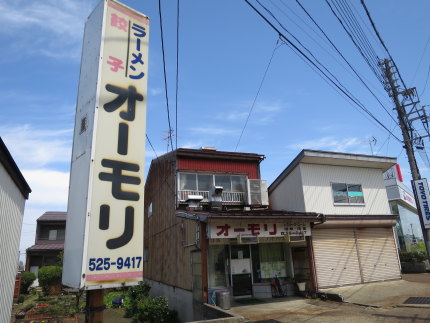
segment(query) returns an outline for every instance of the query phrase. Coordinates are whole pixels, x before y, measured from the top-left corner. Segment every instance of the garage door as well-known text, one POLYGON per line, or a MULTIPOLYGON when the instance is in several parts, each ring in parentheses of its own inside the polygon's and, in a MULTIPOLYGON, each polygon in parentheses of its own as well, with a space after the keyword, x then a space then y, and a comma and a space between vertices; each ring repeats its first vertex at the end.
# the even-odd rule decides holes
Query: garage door
POLYGON ((362 283, 361 278, 357 250, 353 228, 341 228, 337 229, 329 229, 313 230, 312 235, 315 263, 317 275, 318 287, 320 288, 362 283))
POLYGON ((392 228, 356 228, 359 257, 364 282, 382 281, 383 280, 397 279, 401 278, 399 265, 397 255, 396 245, 394 239, 392 228))

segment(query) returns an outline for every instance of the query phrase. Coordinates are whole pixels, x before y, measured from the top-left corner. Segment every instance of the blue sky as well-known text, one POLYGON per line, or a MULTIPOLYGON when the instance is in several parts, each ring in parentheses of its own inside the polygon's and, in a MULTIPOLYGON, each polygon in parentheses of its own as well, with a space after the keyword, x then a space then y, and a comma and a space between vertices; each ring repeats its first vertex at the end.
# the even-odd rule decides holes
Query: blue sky
MULTIPOLYGON (((26 205, 20 250, 22 252, 34 242, 35 220, 47 210, 66 210, 72 137, 84 22, 98 1, 80 0, 44 1, 0 0, 0 16, 3 27, 0 31, 2 50, 0 85, 0 134, 33 190, 26 205)), ((203 146, 213 146, 221 150, 233 151, 235 147, 278 37, 276 33, 242 0, 181 0, 178 120, 178 147, 199 148, 203 146)), ((370 154, 369 140, 374 137, 378 140, 372 149, 377 155, 397 156, 407 182, 410 178, 406 157, 401 145, 384 130, 363 116, 325 82, 284 44, 277 49, 237 151, 265 154, 267 159, 262 163, 262 177, 271 182, 303 148, 370 154)), ((419 93, 423 92, 430 61, 430 44, 424 49, 429 38, 428 17, 430 2, 423 0, 404 1, 396 0, 366 1, 380 32, 409 87, 416 86, 419 93)), ((378 119, 392 130, 395 124, 364 87, 344 68, 340 58, 325 42, 309 28, 312 24, 293 0, 264 0, 265 4, 281 19, 287 28, 307 46, 378 119)), ((166 152, 167 121, 157 1, 123 0, 125 4, 151 17, 147 109, 147 132, 159 155, 166 152)), ((392 105, 382 87, 322 0, 301 1, 390 111, 392 105)), ((170 106, 173 126, 175 122, 175 97, 176 1, 162 0, 170 106)), ((369 27, 359 0, 347 0, 357 11, 369 27)), ((378 55, 384 58, 384 53, 369 31, 365 29, 378 55)), ((430 104, 430 83, 421 97, 422 104, 430 104)), ((423 177, 429 177, 424 165, 417 154, 423 177)), ((155 154, 147 146, 147 166, 155 154)), ((400 137, 398 126, 393 132, 400 137)))

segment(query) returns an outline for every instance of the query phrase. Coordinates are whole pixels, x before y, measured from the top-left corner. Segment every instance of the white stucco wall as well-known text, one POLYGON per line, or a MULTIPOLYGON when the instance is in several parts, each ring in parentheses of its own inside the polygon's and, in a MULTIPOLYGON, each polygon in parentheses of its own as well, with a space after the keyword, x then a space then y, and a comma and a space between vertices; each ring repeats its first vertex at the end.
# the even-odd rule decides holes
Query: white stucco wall
POLYGON ((310 212, 318 212, 329 215, 386 215, 391 213, 390 210, 382 170, 373 168, 365 168, 338 166, 311 164, 300 164, 301 176, 302 180, 305 205, 305 211, 310 212), (331 183, 361 184, 365 202, 364 206, 346 206, 334 205, 332 192, 331 183))
POLYGON ((288 175, 287 179, 284 179, 269 195, 269 199, 270 205, 273 210, 296 211, 298 212, 305 211, 304 195, 303 192, 302 181, 300 171, 300 164, 288 175))

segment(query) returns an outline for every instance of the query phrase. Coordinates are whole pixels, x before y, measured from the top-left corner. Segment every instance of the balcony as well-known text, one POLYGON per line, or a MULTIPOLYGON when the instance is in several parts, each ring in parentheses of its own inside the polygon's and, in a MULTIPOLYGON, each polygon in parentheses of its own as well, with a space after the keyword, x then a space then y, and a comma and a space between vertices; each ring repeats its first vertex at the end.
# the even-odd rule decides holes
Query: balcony
MULTIPOLYGON (((222 195, 223 204, 230 205, 241 205, 245 204, 246 192, 223 192, 222 195)), ((179 204, 185 204, 185 200, 186 200, 188 195, 199 195, 203 196, 203 199, 201 203, 205 204, 209 202, 209 191, 204 191, 184 190, 179 190, 178 193, 178 200, 179 204)))

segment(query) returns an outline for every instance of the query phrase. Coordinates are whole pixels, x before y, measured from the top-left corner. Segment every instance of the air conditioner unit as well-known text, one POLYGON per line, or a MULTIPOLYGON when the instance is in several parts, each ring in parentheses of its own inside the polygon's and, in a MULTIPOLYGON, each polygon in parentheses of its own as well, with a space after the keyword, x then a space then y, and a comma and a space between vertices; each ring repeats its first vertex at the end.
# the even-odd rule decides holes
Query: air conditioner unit
POLYGON ((269 204, 267 182, 266 180, 256 179, 248 179, 247 184, 247 205, 254 206, 268 206, 269 204))
POLYGON ((254 235, 244 234, 239 234, 237 237, 237 243, 240 244, 257 244, 258 242, 258 236, 254 235))
POLYGON ((299 235, 295 236, 289 236, 289 241, 292 242, 301 242, 305 241, 305 236, 303 235, 299 235))

